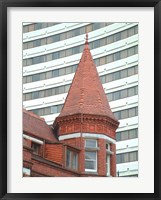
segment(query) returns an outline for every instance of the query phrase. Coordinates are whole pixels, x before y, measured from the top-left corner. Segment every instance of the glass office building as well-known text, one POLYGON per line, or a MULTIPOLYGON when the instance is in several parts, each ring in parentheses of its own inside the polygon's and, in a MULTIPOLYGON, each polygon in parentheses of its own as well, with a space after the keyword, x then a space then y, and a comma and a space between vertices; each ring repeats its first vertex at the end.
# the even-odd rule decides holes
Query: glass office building
POLYGON ((100 77, 104 90, 106 94, 112 110, 120 123, 116 136, 117 158, 117 176, 138 176, 138 23, 113 23, 107 22, 105 23, 24 23, 23 26, 23 107, 44 118, 48 125, 52 125, 54 120, 59 114, 63 105, 82 54, 85 42, 86 32, 88 32, 88 38, 90 49, 100 77))

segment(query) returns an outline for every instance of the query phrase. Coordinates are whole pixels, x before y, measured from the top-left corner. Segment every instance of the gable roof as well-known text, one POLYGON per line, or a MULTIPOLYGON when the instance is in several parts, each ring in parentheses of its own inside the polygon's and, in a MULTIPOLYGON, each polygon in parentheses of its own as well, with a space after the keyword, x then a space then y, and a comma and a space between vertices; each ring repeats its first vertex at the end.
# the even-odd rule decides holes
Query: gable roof
POLYGON ((44 119, 31 112, 24 109, 23 110, 23 131, 30 135, 35 136, 37 138, 53 142, 58 142, 57 138, 55 136, 52 128, 48 125, 46 123, 44 119))

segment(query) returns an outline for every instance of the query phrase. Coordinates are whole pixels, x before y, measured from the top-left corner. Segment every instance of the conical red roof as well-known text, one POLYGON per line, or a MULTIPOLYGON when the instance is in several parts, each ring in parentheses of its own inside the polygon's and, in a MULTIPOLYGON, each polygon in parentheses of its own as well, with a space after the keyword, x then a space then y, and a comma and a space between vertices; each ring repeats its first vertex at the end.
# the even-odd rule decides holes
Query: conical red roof
POLYGON ((66 99, 65 103, 59 116, 59 117, 66 116, 67 116, 80 113, 84 114, 103 115, 107 116, 115 120, 116 120, 111 110, 106 96, 99 77, 97 70, 91 55, 88 43, 88 35, 86 35, 86 41, 82 56, 77 69, 72 83, 66 99))

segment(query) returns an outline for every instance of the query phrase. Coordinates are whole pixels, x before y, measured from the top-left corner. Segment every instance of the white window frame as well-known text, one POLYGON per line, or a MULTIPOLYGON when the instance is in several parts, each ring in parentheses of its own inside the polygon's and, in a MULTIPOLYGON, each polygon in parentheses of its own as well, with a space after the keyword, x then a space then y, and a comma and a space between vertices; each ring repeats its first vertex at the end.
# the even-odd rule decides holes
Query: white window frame
MULTIPOLYGON (((85 171, 88 172, 97 172, 97 151, 84 151, 87 152, 92 152, 96 153, 96 160, 88 160, 91 161, 95 161, 96 163, 96 168, 94 169, 86 169, 85 167, 85 171)), ((85 162, 88 161, 85 157, 85 162)))
MULTIPOLYGON (((97 155, 98 157, 97 153, 98 147, 98 143, 97 139, 90 138, 86 138, 85 141, 85 152, 95 152, 96 154, 96 160, 93 160, 94 161, 96 162, 95 169, 86 169, 85 167, 85 172, 97 172, 97 166, 98 168, 97 163, 97 158, 98 160, 97 155), (87 140, 88 141, 95 141, 96 142, 96 146, 94 147, 90 147, 86 145, 87 140)), ((85 162, 88 161, 85 157, 85 162)), ((92 160, 88 160, 91 161, 92 161, 92 160)))
POLYGON ((110 172, 111 167, 110 156, 108 153, 106 156, 106 175, 109 176, 111 175, 110 172))
POLYGON ((85 138, 85 148, 90 148, 88 149, 92 148, 91 149, 93 148, 97 148, 98 147, 97 140, 95 139, 91 139, 87 138, 86 140, 85 138), (94 147, 88 147, 86 144, 87 141, 95 141, 96 142, 96 146, 94 147))

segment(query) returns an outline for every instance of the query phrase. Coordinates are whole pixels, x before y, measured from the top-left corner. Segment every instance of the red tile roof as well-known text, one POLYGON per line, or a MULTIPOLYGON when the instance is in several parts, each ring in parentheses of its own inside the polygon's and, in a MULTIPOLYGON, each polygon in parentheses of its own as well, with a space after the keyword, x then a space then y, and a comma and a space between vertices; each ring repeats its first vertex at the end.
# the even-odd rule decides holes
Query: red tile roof
POLYGON ((44 119, 31 112, 24 109, 23 110, 23 131, 30 135, 35 136, 37 138, 53 142, 58 142, 58 141, 54 135, 54 133, 52 129, 49 125, 47 125, 44 119))
POLYGON ((85 47, 80 61, 68 94, 64 105, 60 114, 59 117, 71 115, 79 113, 88 114, 100 115, 104 115, 109 117, 117 121, 113 114, 111 110, 106 96, 99 77, 97 70, 91 55, 88 43, 87 36, 86 39, 85 47))

